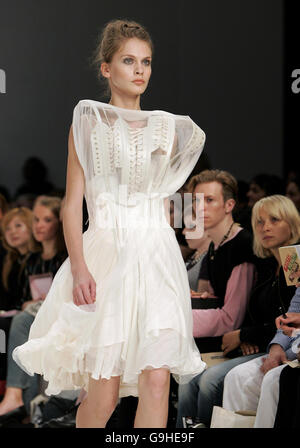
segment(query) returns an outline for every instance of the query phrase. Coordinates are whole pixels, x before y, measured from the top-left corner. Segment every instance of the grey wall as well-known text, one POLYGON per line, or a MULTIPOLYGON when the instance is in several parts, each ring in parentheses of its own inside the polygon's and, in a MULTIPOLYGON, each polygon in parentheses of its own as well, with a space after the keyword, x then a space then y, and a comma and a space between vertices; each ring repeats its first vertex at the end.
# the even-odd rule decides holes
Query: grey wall
POLYGON ((25 159, 32 155, 40 156, 49 168, 50 179, 59 187, 64 187, 67 151, 67 137, 74 105, 82 98, 103 99, 94 73, 89 66, 88 58, 94 48, 97 35, 104 23, 113 18, 126 17, 141 21, 152 34, 156 49, 151 83, 143 101, 144 109, 163 109, 176 113, 190 115, 207 133, 206 152, 213 167, 229 170, 240 179, 248 180, 260 171, 282 175, 283 102, 282 97, 283 45, 283 13, 281 0, 198 0, 151 2, 132 1, 62 0, 0 0, 0 68, 6 72, 6 94, 0 94, 0 184, 6 185, 12 194, 21 182, 21 168, 25 159))

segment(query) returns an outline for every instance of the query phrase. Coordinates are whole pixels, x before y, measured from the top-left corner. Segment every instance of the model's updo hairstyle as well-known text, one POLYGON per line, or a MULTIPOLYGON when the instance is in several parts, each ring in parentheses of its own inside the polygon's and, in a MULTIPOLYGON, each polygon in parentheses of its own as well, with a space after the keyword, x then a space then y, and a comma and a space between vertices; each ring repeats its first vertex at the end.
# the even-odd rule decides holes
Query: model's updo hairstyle
POLYGON ((114 54, 119 50, 124 41, 131 38, 137 38, 148 43, 152 53, 154 49, 152 40, 148 32, 145 27, 134 21, 117 19, 111 21, 106 24, 100 35, 98 43, 93 56, 93 64, 96 69, 98 78, 102 81, 104 81, 106 88, 108 84, 106 79, 102 76, 100 67, 103 62, 110 63, 114 54))

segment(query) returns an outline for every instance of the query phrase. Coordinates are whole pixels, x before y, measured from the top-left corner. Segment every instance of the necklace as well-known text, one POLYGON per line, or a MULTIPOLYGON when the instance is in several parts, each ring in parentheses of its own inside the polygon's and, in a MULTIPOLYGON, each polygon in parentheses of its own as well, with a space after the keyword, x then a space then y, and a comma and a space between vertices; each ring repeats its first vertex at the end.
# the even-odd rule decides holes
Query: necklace
POLYGON ((192 255, 187 263, 187 270, 191 269, 193 266, 197 264, 201 257, 202 257, 203 253, 198 253, 198 251, 197 251, 192 255))
POLYGON ((215 255, 218 249, 228 238, 231 230, 234 224, 234 221, 233 221, 230 226, 227 232, 223 237, 217 249, 214 248, 214 243, 211 244, 210 249, 210 260, 214 260, 215 255))

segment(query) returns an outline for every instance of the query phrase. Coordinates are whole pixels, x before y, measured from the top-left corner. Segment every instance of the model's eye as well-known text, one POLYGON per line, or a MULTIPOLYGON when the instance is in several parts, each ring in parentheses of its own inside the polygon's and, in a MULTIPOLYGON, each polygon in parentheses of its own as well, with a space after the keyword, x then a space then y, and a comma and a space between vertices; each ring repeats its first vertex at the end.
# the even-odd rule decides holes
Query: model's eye
POLYGON ((133 63, 133 58, 126 57, 128 58, 124 58, 123 62, 126 64, 128 64, 128 65, 133 63))
POLYGON ((143 62, 144 65, 146 66, 150 66, 151 64, 151 60, 149 59, 145 59, 143 62))

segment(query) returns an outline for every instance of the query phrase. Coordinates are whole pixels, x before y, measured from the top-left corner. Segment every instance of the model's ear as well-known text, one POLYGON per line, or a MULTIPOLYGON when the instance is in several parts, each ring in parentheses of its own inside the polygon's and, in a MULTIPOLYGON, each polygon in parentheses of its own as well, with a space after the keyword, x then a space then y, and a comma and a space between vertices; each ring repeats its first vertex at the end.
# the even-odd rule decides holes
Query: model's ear
POLYGON ((225 203, 225 212, 227 213, 231 213, 234 208, 234 207, 236 203, 236 201, 232 198, 230 199, 228 199, 225 203))
POLYGON ((110 78, 110 68, 108 63, 104 62, 103 62, 100 67, 100 69, 102 76, 106 78, 110 78))

